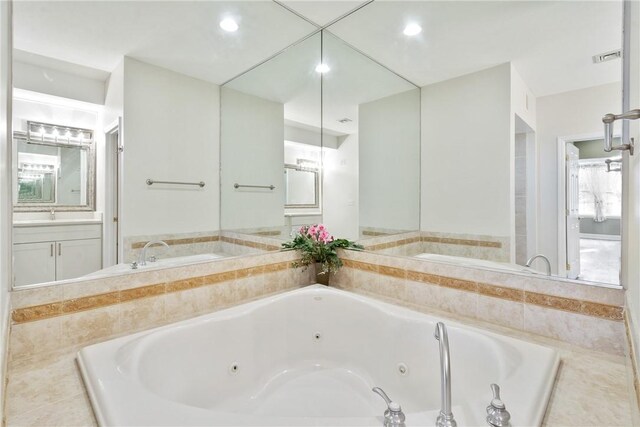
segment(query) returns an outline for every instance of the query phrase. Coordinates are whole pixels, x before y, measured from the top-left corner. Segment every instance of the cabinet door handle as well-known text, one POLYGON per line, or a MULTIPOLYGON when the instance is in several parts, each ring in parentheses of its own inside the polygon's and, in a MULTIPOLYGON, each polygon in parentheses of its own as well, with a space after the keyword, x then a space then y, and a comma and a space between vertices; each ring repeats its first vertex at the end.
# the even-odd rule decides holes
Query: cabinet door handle
POLYGON ((54 243, 51 243, 50 248, 50 256, 53 257, 54 255, 54 243))
POLYGON ((59 256, 63 255, 61 253, 61 243, 58 243, 58 254, 59 256))

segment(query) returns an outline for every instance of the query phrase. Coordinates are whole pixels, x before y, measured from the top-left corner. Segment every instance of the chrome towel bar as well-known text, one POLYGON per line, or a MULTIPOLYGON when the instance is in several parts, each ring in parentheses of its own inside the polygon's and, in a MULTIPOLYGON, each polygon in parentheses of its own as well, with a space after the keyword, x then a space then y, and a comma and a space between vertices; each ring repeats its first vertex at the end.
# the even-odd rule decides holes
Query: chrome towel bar
POLYGON ((622 160, 621 158, 614 158, 610 159, 606 159, 605 162, 606 168, 606 172, 610 172, 621 171, 621 164, 616 167, 612 167, 612 163, 616 163, 619 164, 623 161, 622 160))
POLYGON ((146 184, 150 186, 154 184, 163 184, 184 185, 196 185, 202 188, 203 187, 205 186, 205 182, 202 181, 198 182, 188 182, 166 181, 162 181, 150 179, 146 179, 146 184))
POLYGON ((273 190, 276 188, 274 185, 243 185, 236 183, 234 184, 234 188, 238 189, 239 188, 261 188, 273 190))
POLYGON ((604 152, 610 152, 613 150, 628 150, 630 155, 634 155, 634 139, 631 137, 628 143, 615 146, 613 144, 613 134, 614 130, 613 123, 618 120, 635 120, 640 119, 640 109, 633 109, 635 110, 630 110, 622 114, 616 115, 611 113, 607 114, 601 119, 604 124, 604 152))

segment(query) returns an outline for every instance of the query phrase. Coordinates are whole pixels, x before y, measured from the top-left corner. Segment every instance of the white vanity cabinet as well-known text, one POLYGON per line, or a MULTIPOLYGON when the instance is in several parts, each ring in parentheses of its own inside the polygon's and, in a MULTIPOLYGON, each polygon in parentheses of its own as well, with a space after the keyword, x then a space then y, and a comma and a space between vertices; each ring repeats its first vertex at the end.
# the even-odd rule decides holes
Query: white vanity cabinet
POLYGON ((14 270, 15 286, 19 286, 75 278, 94 272, 102 268, 102 223, 87 223, 69 222, 60 224, 55 221, 43 222, 39 224, 14 224, 14 270))

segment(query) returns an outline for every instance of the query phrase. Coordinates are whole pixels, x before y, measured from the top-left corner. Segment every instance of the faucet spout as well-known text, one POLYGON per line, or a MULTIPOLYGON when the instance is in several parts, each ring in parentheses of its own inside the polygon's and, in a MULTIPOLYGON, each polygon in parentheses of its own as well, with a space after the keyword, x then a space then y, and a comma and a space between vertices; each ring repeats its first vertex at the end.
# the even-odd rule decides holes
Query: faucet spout
POLYGON ((525 266, 530 268, 532 263, 535 259, 540 258, 544 260, 546 265, 546 274, 547 276, 551 276, 551 265, 549 259, 545 256, 541 254, 536 254, 528 259, 525 266))
POLYGON ((146 252, 149 247, 153 245, 157 245, 157 244, 165 246, 167 248, 169 248, 169 245, 165 242, 161 240, 152 240, 148 242, 147 242, 140 252, 140 254, 137 265, 140 266, 145 266, 147 261, 146 252))
POLYGON ((446 327, 443 322, 438 322, 436 328, 434 336, 439 342, 441 381, 441 409, 436 421, 436 427, 457 427, 457 423, 454 418, 451 408, 451 377, 450 358, 448 336, 446 327))

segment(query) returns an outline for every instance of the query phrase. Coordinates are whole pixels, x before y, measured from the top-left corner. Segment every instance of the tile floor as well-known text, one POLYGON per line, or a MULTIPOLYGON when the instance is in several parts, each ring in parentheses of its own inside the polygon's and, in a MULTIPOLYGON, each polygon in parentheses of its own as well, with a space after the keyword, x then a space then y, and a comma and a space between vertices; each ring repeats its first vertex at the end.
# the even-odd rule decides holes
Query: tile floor
POLYGON ((621 244, 620 240, 605 240, 580 238, 580 274, 578 278, 581 280, 619 285, 619 280, 621 249, 621 244))

